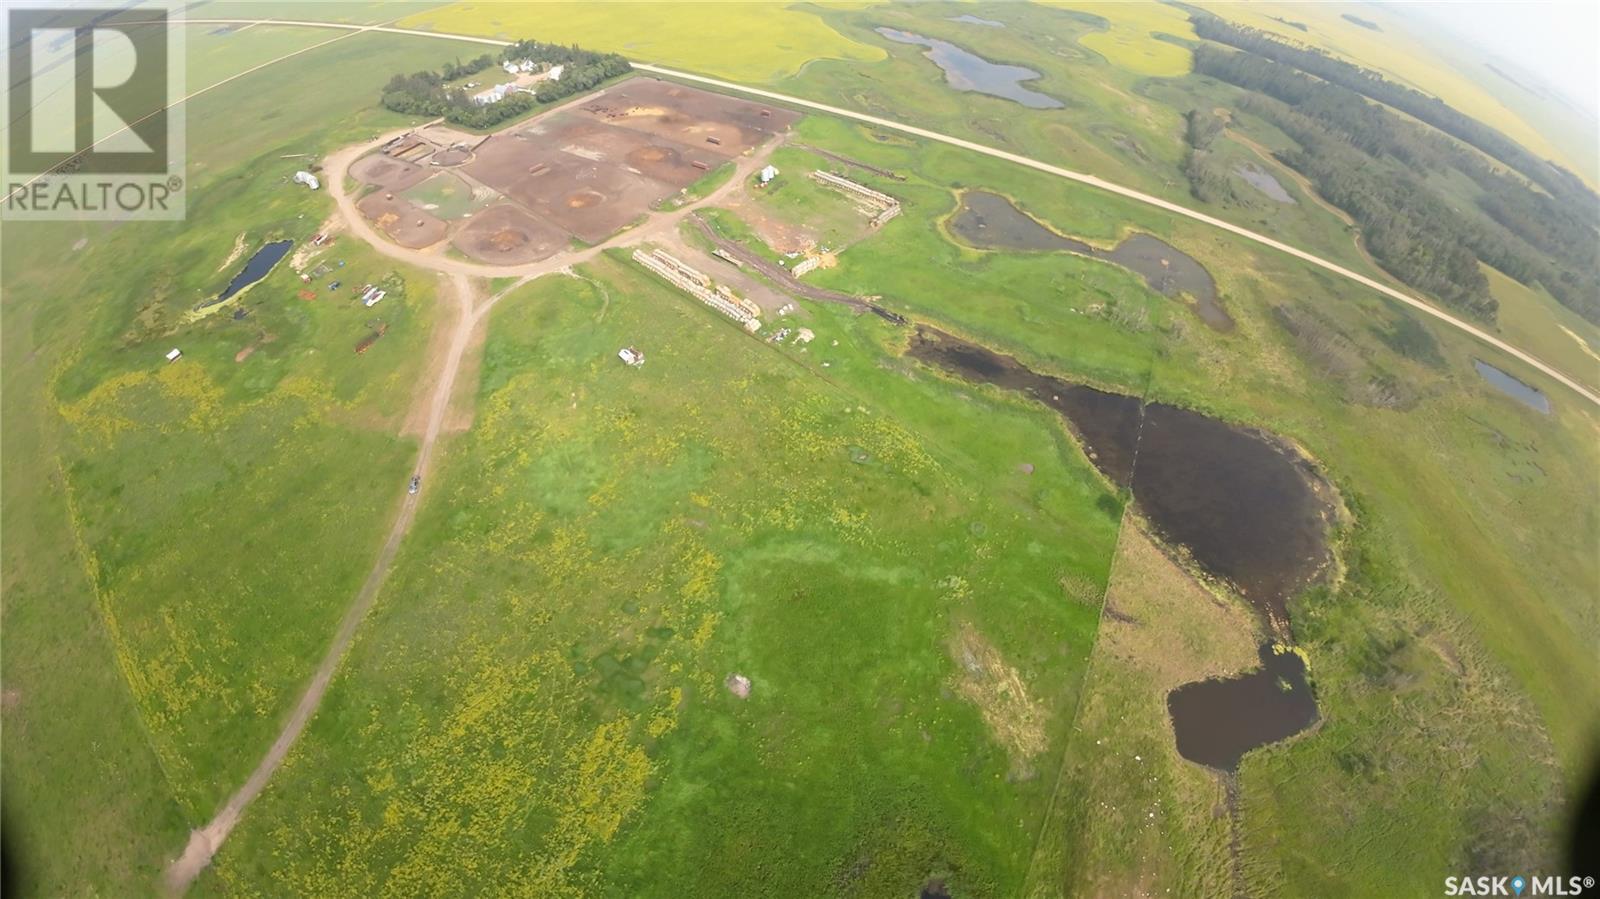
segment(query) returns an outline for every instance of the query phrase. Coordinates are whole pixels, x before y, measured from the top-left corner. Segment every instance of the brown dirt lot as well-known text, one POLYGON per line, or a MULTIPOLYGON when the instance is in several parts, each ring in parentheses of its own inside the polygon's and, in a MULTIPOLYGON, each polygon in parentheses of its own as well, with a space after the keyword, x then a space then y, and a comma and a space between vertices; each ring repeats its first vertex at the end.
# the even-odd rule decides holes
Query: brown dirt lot
POLYGON ((787 130, 799 117, 798 112, 724 96, 684 86, 637 77, 611 89, 579 107, 582 113, 613 125, 637 130, 703 150, 726 158, 736 156, 759 144, 772 134, 787 130), (720 146, 706 143, 707 136, 721 140, 720 146))
POLYGON ((735 156, 788 129, 799 116, 795 112, 638 77, 576 104, 510 128, 478 143, 457 170, 465 179, 500 193, 506 201, 449 225, 402 194, 437 170, 377 153, 358 159, 348 171, 356 179, 379 188, 357 204, 361 211, 396 242, 413 249, 429 246, 448 236, 454 246, 473 259, 492 264, 518 264, 542 260, 567 245, 569 236, 591 244, 601 243, 645 216, 651 209, 735 156))
POLYGON ((464 168, 472 177, 588 243, 599 243, 647 212, 652 203, 671 192, 668 186, 610 163, 575 155, 540 141, 513 135, 500 135, 481 146, 474 161, 464 168))
POLYGON ((452 244, 468 256, 484 263, 511 265, 537 261, 548 257, 567 245, 568 237, 562 231, 515 206, 501 203, 484 210, 471 218, 452 238, 452 244))
POLYGON ((412 249, 420 249, 437 243, 445 237, 447 230, 446 223, 430 213, 401 198, 388 199, 384 192, 376 192, 358 201, 357 208, 393 241, 401 246, 412 249))
POLYGON ((565 114, 535 124, 521 133, 585 159, 618 165, 676 189, 690 184, 725 161, 721 155, 681 143, 656 137, 641 131, 613 126, 585 117, 565 114), (694 167, 695 161, 705 165, 705 169, 694 167))
POLYGON ((394 159, 380 153, 373 153, 355 162, 349 169, 349 174, 363 183, 391 192, 405 190, 427 178, 432 172, 421 166, 394 159))

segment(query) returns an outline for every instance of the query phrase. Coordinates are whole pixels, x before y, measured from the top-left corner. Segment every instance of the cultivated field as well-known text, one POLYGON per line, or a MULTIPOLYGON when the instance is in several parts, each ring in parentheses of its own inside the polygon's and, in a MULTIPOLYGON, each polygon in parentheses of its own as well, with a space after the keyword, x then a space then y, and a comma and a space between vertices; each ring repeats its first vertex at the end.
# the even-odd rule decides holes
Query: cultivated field
POLYGON ((880 60, 884 55, 876 46, 844 38, 809 11, 779 3, 729 2, 686 10, 650 2, 620 2, 599 6, 578 2, 543 3, 527 7, 495 3, 451 3, 401 19, 400 26, 514 39, 533 34, 555 43, 578 43, 598 50, 620 52, 632 58, 749 82, 770 82, 791 74, 816 59, 836 59, 859 63, 880 60))

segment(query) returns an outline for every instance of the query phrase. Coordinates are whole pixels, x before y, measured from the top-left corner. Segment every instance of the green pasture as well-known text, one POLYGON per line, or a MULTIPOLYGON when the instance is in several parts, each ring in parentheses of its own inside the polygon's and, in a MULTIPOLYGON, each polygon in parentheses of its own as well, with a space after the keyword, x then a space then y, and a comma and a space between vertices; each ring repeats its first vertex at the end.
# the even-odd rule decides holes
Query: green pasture
MULTIPOLYGON (((800 126, 807 141, 908 175, 894 190, 906 199, 907 213, 815 277, 831 287, 883 295, 886 306, 1004 348, 1047 370, 1202 409, 1285 435, 1305 447, 1337 483, 1355 518, 1339 537, 1343 564, 1334 588, 1313 591, 1297 605, 1296 629, 1311 658, 1326 721, 1316 735, 1263 751, 1246 762, 1241 778, 1249 880, 1285 892, 1365 894, 1403 869, 1420 890, 1472 852, 1496 851, 1507 864, 1548 863, 1566 778, 1582 773, 1600 708, 1592 646, 1600 633, 1588 585, 1595 583, 1595 414, 1580 398, 1463 336, 1425 323, 1400 307, 1289 261, 1052 179, 938 150, 883 145, 866 129, 812 118, 800 126), (961 249, 939 223, 956 205, 945 183, 999 191, 1062 231, 1105 243, 1131 226, 1148 229, 1208 264, 1238 328, 1219 335, 1118 268, 1061 254, 997 254, 961 249), (1546 418, 1492 391, 1471 368, 1472 358, 1485 358, 1548 391, 1558 410, 1546 418), (1144 304, 1149 328, 1131 329, 1085 313, 1089 302, 1144 304), (1318 793, 1333 791, 1371 830, 1304 813, 1318 793), (1486 808, 1502 808, 1518 837, 1500 840, 1475 824, 1486 808), (1442 769, 1435 762, 1445 747, 1476 762, 1442 769), (1284 328, 1279 306, 1300 321, 1300 337, 1284 328), (1497 718, 1520 722, 1511 732, 1494 724, 1497 718), (1340 861, 1324 868, 1324 847, 1340 861), (1405 868, 1402 856, 1429 860, 1405 868)), ((1056 882, 1036 867, 1031 886, 1056 882)))
MULTIPOLYGON (((432 275, 401 270, 355 243, 337 240, 324 254, 347 265, 315 286, 316 300, 304 301, 287 261, 240 299, 250 315, 236 322, 229 311, 183 326, 185 313, 221 289, 261 243, 283 236, 305 242, 331 210, 331 201, 285 183, 300 161, 279 159, 282 153, 327 150, 398 122, 371 102, 380 81, 431 51, 435 65, 452 49, 436 42, 362 36, 296 56, 299 68, 267 68, 189 100, 189 218, 185 223, 6 223, 0 261, 3 270, 4 412, 4 683, 17 699, 5 707, 4 744, 8 844, 22 888, 45 894, 148 892, 163 863, 251 769, 311 670, 377 546, 408 468, 411 440, 396 435, 434 318, 432 275), (352 304, 349 287, 395 275, 405 286, 371 311, 352 304), (389 326, 385 337, 359 358, 352 349, 380 318, 389 326), (315 70, 326 80, 313 91, 294 72, 315 70), (176 345, 185 357, 170 367, 162 357, 176 345), (238 239, 246 254, 224 266, 238 239), (324 286, 335 277, 347 285, 335 295, 324 286)), ((277 30, 251 28, 227 37, 230 50, 199 69, 224 78, 290 45, 277 30)), ((209 41, 191 33, 190 53, 203 52, 209 41)))
POLYGON ((610 298, 585 281, 548 278, 510 297, 492 320, 474 429, 453 444, 393 580, 304 744, 222 856, 214 888, 345 894, 514 886, 542 894, 707 895, 836 892, 876 895, 941 874, 970 894, 1014 893, 1028 868, 1033 828, 1048 803, 1109 563, 1121 507, 1043 411, 1003 400, 973 398, 885 353, 897 339, 888 327, 830 308, 806 317, 819 337, 807 347, 765 345, 617 256, 587 268, 610 298), (995 653, 982 676, 962 667, 964 639, 995 653), (731 696, 723 680, 737 671, 754 682, 748 701, 731 696), (622 344, 645 351, 646 365, 631 370, 614 357, 622 344), (1008 668, 1016 677, 990 693, 989 678, 1008 668))
MULTIPOLYGON (((957 896, 1233 892, 1225 795, 1211 776, 1175 758, 1158 701, 1172 676, 1239 665, 1238 608, 1148 545, 1056 418, 1022 397, 949 379, 902 357, 907 331, 839 306, 811 304, 765 328, 810 327, 810 345, 764 343, 613 254, 512 294, 488 321, 472 428, 447 440, 395 569, 310 729, 196 887, 201 894, 905 895, 938 878, 957 896), (1171 618, 1145 630, 1099 624, 1108 582, 1119 609, 1171 618), (1149 779, 1109 759, 1151 753, 1149 779), (754 683, 742 701, 724 686, 734 672, 754 683), (630 344, 648 356, 637 370, 615 358, 630 344), (1172 610, 1175 595, 1214 606, 1172 610)), ((478 52, 443 40, 364 34, 329 44, 190 100, 188 222, 4 226, 0 309, 4 735, 7 836, 24 892, 139 895, 249 772, 278 731, 388 531, 416 445, 402 430, 440 314, 437 280, 340 236, 320 257, 345 266, 306 286, 287 263, 219 314, 187 321, 266 240, 309 237, 333 211, 329 199, 285 182, 302 161, 407 122, 375 105, 387 78, 478 52), (372 310, 352 300, 366 281, 395 285, 372 310)), ((1247 757, 1235 793, 1243 882, 1256 893, 1317 896, 1428 892, 1475 859, 1497 870, 1547 870, 1568 794, 1600 737, 1596 410, 1515 361, 1332 275, 1186 220, 984 157, 814 115, 797 125, 797 140, 906 175, 851 177, 901 198, 906 212, 808 278, 1015 355, 1039 370, 1207 412, 1284 436, 1313 457, 1344 499, 1336 571, 1291 606, 1324 718, 1315 731, 1247 757), (1000 192, 1058 230, 1106 246, 1136 229, 1157 235, 1208 266, 1237 328, 1220 334, 1122 268, 1066 254, 987 253, 954 242, 945 225, 963 188, 1000 192), (1555 413, 1544 417, 1493 391, 1471 368, 1480 357, 1547 392, 1555 413)), ((1182 112, 1229 96, 1201 78, 1149 79, 1083 48, 1104 20, 1040 6, 933 4, 768 10, 768 25, 803 15, 841 42, 777 88, 975 138, 1188 202, 1181 169, 1182 112), (919 49, 881 41, 878 23, 924 33, 1045 74, 1034 86, 1068 102, 1055 112, 950 91, 919 49), (1008 22, 999 30, 945 21, 963 11, 1008 22)), ((1579 342, 1595 335, 1541 294, 1497 282, 1502 334, 1578 376, 1600 381, 1579 342)), ((1219 212, 1369 272, 1341 222, 1316 203, 1246 202, 1219 212)), ((844 229, 851 204, 803 177, 818 158, 790 146, 776 156, 787 183, 752 200, 775 219, 844 229)), ((307 33, 261 27, 189 39, 194 76, 221 78, 313 41, 307 33)), ((729 237, 757 244, 737 213, 707 215, 729 237)), ((1285 138, 1247 118, 1235 130, 1273 149, 1285 138)), ((1228 164, 1255 154, 1221 137, 1228 164)))

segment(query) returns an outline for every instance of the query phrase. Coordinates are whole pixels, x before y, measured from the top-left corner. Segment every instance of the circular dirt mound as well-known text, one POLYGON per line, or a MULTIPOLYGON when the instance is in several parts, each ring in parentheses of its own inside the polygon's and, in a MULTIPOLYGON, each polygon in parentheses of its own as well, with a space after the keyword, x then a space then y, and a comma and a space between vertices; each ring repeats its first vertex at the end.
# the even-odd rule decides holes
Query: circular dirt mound
POLYGON ((592 190, 584 190, 570 195, 566 200, 566 204, 569 208, 576 209, 588 208, 604 201, 604 195, 592 190))
POLYGON ((453 245, 472 259, 493 265, 514 265, 537 261, 549 257, 567 244, 568 238, 563 232, 529 214, 521 208, 508 204, 500 204, 484 210, 469 218, 451 239, 453 245))
POLYGON ((529 243, 529 235, 524 231, 511 228, 503 228, 488 237, 488 241, 498 252, 505 253, 511 252, 529 243))
POLYGON ((472 152, 463 148, 449 148, 435 153, 432 158, 432 163, 437 166, 444 166, 449 167, 464 164, 472 158, 472 152))
POLYGON ((404 190, 424 180, 430 174, 420 166, 375 153, 357 160, 349 169, 349 175, 364 183, 391 191, 404 190))

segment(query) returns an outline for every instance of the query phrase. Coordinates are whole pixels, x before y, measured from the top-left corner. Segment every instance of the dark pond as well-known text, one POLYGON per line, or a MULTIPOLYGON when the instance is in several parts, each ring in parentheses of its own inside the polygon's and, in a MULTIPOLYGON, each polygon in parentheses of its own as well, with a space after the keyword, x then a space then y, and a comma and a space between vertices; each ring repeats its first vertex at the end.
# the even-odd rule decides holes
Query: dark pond
POLYGON ((1548 397, 1539 390, 1490 364, 1474 358, 1474 367, 1481 376, 1499 391, 1525 405, 1547 415, 1553 410, 1548 397))
POLYGON ((1272 174, 1258 167, 1252 163, 1247 163, 1235 169, 1235 173, 1273 200, 1280 203, 1289 204, 1295 204, 1295 200, 1272 174))
POLYGON ((947 17, 949 21, 992 27, 1002 28, 1006 27, 1005 23, 995 20, 983 18, 969 14, 963 14, 959 16, 947 17))
POLYGON ((1018 209, 1008 198, 986 191, 968 191, 962 195, 962 204, 950 221, 950 229, 962 240, 977 248, 1040 251, 1062 250, 1116 264, 1140 275, 1151 289, 1169 297, 1188 296, 1194 298, 1196 315, 1208 326, 1220 331, 1230 330, 1235 325, 1218 298, 1215 282, 1203 265, 1185 253, 1148 234, 1135 233, 1109 251, 1060 234, 1018 209))
MULTIPOLYGON (((1015 359, 922 325, 912 337, 909 356, 967 379, 1023 392, 1064 415, 1092 462, 1114 483, 1128 488, 1145 517, 1166 542, 1186 548, 1195 562, 1212 575, 1232 583, 1265 620, 1268 630, 1289 639, 1287 600, 1318 577, 1331 557, 1326 538, 1334 514, 1328 486, 1306 461, 1275 438, 1185 409, 1100 390, 1034 372, 1015 359)), ((1291 652, 1276 653, 1269 642, 1262 649, 1263 668, 1239 677, 1184 685, 1168 696, 1175 736, 1185 759, 1231 771, 1245 752, 1303 730, 1318 716, 1301 657, 1291 652)))
POLYGON ((1295 651, 1279 651, 1269 641, 1258 648, 1262 667, 1234 678, 1200 681, 1184 685, 1168 695, 1168 709, 1173 721, 1178 751, 1186 759, 1224 771, 1235 771, 1241 759, 1248 751, 1286 738, 1309 728, 1318 718, 1317 706, 1306 676, 1305 662, 1295 651))
POLYGON ((293 241, 286 239, 266 244, 248 260, 243 270, 237 274, 212 304, 227 300, 245 288, 265 277, 288 252, 293 241))
POLYGON ((1064 103, 1051 96, 1023 87, 1021 83, 1041 77, 1039 72, 1024 67, 994 63, 949 42, 887 27, 877 27, 877 32, 892 41, 929 47, 924 54, 944 71, 947 83, 956 90, 976 92, 1011 100, 1031 108, 1041 109, 1062 107, 1064 103))
POLYGON ((911 340, 910 356, 969 379, 1025 392, 1064 415, 1096 466, 1113 482, 1128 487, 1149 521, 1167 542, 1186 546, 1197 563, 1212 574, 1233 584, 1273 627, 1287 630, 1286 601, 1316 577, 1330 558, 1325 535, 1333 513, 1320 477, 1294 452, 1268 436, 1182 408, 1100 390, 1033 372, 1015 359, 921 325, 911 340))

